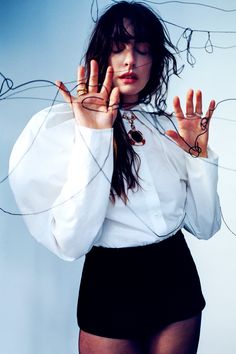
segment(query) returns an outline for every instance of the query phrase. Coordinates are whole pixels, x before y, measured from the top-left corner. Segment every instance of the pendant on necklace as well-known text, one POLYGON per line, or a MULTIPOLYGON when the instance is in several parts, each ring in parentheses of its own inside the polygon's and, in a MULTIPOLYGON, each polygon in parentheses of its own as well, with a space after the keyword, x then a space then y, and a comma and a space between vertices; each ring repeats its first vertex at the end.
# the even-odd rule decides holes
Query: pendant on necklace
POLYGON ((130 116, 126 113, 125 112, 122 116, 122 118, 126 119, 129 123, 131 128, 128 132, 129 141, 131 145, 140 146, 141 146, 145 144, 145 140, 142 133, 138 130, 136 128, 133 122, 137 118, 133 112, 131 112, 131 116, 130 116))
POLYGON ((139 131, 134 128, 135 129, 131 129, 128 133, 129 140, 131 145, 141 146, 145 144, 145 139, 143 138, 143 134, 139 131))

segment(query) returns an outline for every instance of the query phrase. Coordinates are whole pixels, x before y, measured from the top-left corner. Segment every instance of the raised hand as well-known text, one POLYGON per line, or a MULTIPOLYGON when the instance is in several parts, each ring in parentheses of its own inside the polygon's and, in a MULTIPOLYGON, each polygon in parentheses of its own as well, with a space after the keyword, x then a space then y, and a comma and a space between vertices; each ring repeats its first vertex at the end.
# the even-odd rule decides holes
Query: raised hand
POLYGON ((195 111, 193 102, 194 96, 194 90, 189 90, 187 94, 186 101, 186 114, 183 113, 181 106, 179 97, 176 96, 173 101, 174 109, 175 113, 178 123, 178 132, 173 130, 169 130, 164 133, 167 135, 179 145, 183 149, 188 152, 192 155, 196 157, 207 157, 207 151, 209 127, 210 120, 212 116, 213 112, 215 108, 215 101, 211 100, 206 114, 203 117, 202 108, 202 94, 200 90, 196 91, 195 98, 195 111))
POLYGON ((106 75, 101 90, 99 90, 98 79, 98 63, 93 59, 90 64, 90 74, 88 86, 88 92, 86 88, 85 69, 83 66, 79 66, 77 78, 78 84, 77 88, 78 96, 72 96, 69 91, 63 83, 59 81, 55 82, 66 102, 70 103, 76 120, 80 125, 95 129, 102 129, 111 128, 113 125, 117 115, 117 111, 119 103, 119 88, 112 88, 113 70, 111 66, 107 67, 106 75))

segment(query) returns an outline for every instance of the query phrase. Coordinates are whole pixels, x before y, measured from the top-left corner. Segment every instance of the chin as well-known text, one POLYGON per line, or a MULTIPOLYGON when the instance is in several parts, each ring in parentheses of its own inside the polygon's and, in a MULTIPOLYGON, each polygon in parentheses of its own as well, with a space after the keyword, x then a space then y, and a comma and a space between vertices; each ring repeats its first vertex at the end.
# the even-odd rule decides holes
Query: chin
POLYGON ((134 98, 132 97, 138 97, 140 91, 132 90, 124 90, 120 89, 120 92, 121 96, 126 96, 127 98, 129 97, 132 98, 130 97, 134 98))

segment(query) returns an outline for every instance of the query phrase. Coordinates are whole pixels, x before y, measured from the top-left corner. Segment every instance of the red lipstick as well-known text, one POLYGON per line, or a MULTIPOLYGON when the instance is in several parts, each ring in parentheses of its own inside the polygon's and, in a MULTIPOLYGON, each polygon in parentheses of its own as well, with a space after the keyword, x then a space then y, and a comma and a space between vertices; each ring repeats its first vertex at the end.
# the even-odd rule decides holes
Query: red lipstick
POLYGON ((138 76, 135 73, 131 72, 127 72, 119 76, 119 80, 120 78, 125 84, 129 84, 133 83, 138 80, 138 76))

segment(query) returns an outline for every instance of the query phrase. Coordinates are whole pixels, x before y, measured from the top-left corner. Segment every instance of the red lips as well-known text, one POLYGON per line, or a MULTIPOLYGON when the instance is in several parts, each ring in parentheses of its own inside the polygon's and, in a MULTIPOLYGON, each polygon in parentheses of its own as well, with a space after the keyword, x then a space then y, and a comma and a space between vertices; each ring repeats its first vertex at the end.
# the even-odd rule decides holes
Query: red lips
POLYGON ((119 76, 120 79, 128 79, 137 80, 138 78, 138 77, 135 73, 131 72, 127 72, 119 76))
POLYGON ((123 81, 121 82, 125 85, 135 84, 137 82, 138 78, 138 77, 135 73, 131 72, 127 72, 119 76, 119 79, 123 81))

